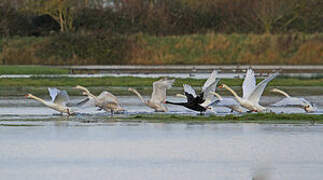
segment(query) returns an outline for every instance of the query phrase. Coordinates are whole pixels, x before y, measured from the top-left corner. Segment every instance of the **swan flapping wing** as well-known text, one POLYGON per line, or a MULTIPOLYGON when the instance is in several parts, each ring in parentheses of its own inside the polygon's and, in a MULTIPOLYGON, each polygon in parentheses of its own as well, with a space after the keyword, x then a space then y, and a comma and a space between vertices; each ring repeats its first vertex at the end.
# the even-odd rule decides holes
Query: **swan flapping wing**
POLYGON ((184 92, 191 95, 195 98, 197 97, 195 90, 189 85, 188 84, 184 84, 183 86, 184 88, 184 92))
POLYGON ((173 84, 175 81, 175 79, 171 80, 165 79, 160 79, 162 80, 155 81, 153 84, 153 90, 151 98, 152 103, 153 102, 160 103, 166 100, 166 93, 167 89, 171 88, 173 84))
MULTIPOLYGON (((207 91, 208 87, 209 89, 211 85, 212 86, 216 80, 217 75, 217 71, 214 70, 211 74, 207 80, 204 84, 202 88, 203 93, 204 92, 207 91)), ((213 93, 215 90, 214 88, 213 93)))
POLYGON ((303 98, 291 97, 286 97, 279 101, 271 105, 271 106, 280 107, 294 106, 297 107, 304 107, 308 105, 310 105, 311 107, 311 105, 308 101, 303 98))
MULTIPOLYGON (((213 100, 214 94, 210 93, 213 92, 215 92, 217 84, 218 84, 219 80, 216 80, 201 92, 203 92, 203 99, 205 100, 203 104, 205 105, 210 104, 213 100)), ((203 106, 202 103, 201 105, 203 106)))
POLYGON ((118 99, 111 93, 107 91, 103 91, 98 97, 97 95, 96 101, 97 99, 97 103, 102 104, 119 104, 118 99))
POLYGON ((278 71, 277 73, 275 73, 271 75, 259 83, 253 91, 248 98, 248 100, 252 101, 253 102, 258 103, 263 93, 265 88, 269 82, 279 75, 278 71))
POLYGON ((213 71, 206 82, 204 84, 202 88, 203 95, 203 99, 206 101, 202 104, 206 105, 211 103, 213 99, 214 96, 215 95, 210 92, 215 92, 217 84, 218 84, 219 80, 215 78, 217 77, 217 71, 213 71))
POLYGON ((223 98, 223 99, 219 101, 216 105, 221 106, 231 106, 235 105, 239 106, 240 104, 235 100, 231 98, 223 98))
POLYGON ((52 103, 53 102, 56 104, 63 105, 61 106, 66 106, 66 103, 70 101, 69 97, 66 91, 64 90, 62 91, 56 88, 48 88, 49 93, 52 99, 52 103))
POLYGON ((54 102, 56 97, 60 91, 61 90, 59 90, 56 88, 48 88, 49 94, 51 98, 51 101, 54 102))
POLYGON ((245 79, 244 79, 242 87, 243 93, 243 98, 246 99, 249 97, 256 87, 256 79, 254 73, 255 72, 251 69, 248 69, 246 73, 245 79))

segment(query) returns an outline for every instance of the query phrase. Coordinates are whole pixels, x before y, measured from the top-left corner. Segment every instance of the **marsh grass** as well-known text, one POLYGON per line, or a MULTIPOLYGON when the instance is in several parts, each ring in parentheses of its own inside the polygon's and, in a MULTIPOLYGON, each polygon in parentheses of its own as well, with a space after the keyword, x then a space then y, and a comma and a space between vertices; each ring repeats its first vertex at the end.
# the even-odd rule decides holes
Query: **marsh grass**
POLYGON ((308 123, 313 124, 317 123, 322 124, 323 122, 323 115, 299 114, 285 114, 263 113, 259 113, 255 114, 231 115, 222 116, 214 115, 170 115, 168 114, 164 115, 160 114, 156 115, 135 115, 118 119, 123 120, 136 120, 136 121, 140 120, 150 122, 169 122, 167 123, 174 122, 207 122, 230 123, 273 123, 284 124, 288 123, 295 124, 299 124, 308 123))
MULTIPOLYGON (((51 78, 44 78, 36 76, 32 78, 4 78, 0 79, 0 84, 3 86, 15 86, 19 87, 26 86, 32 86, 36 87, 47 86, 72 86, 81 85, 90 87, 99 86, 103 86, 114 87, 112 86, 121 87, 151 87, 153 82, 160 78, 151 78, 129 77, 114 77, 92 78, 71 78, 67 77, 51 78)), ((323 78, 308 79, 290 78, 286 79, 284 78, 277 78, 270 82, 268 86, 323 86, 323 78)), ((188 78, 186 79, 176 79, 173 87, 182 87, 183 84, 190 84, 191 86, 200 87, 204 85, 205 79, 196 79, 188 78)), ((231 86, 241 86, 243 79, 221 79, 219 84, 224 83, 231 86)), ((258 84, 262 79, 257 79, 258 84)))

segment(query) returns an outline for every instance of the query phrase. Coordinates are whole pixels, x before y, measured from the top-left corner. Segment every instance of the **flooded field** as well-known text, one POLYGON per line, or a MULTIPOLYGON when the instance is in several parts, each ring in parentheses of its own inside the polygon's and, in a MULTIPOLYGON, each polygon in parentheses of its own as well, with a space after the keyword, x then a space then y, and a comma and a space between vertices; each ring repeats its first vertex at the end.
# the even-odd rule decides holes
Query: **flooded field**
MULTIPOLYGON (((100 112, 92 107, 75 108, 75 110, 85 113, 72 118, 68 118, 59 114, 35 101, 21 97, 12 97, 8 98, 0 97, 0 169, 1 179, 19 180, 24 179, 42 180, 71 179, 75 180, 96 179, 107 179, 111 180, 128 179, 134 180, 151 179, 161 180, 166 179, 185 179, 190 180, 207 179, 232 179, 247 180, 264 178, 278 180, 301 180, 305 179, 314 180, 323 178, 323 148, 322 143, 323 125, 312 125, 308 124, 296 125, 287 124, 221 123, 153 123, 134 121, 117 122, 110 118, 101 121, 99 117, 108 117, 109 113, 100 112)), ((126 113, 118 116, 126 116, 130 114, 149 114, 154 112, 142 104, 135 96, 120 96, 120 102, 127 109, 126 113)), ((182 107, 169 105, 170 114, 197 114, 182 107)), ((322 96, 309 96, 305 97, 315 104, 320 114, 323 106, 322 96)), ((303 113, 303 109, 293 108, 272 108, 274 112, 297 113, 303 113)), ((267 106, 279 100, 280 97, 264 96, 261 103, 267 106)), ((229 110, 222 107, 215 108, 217 114, 222 115, 229 114, 229 110)), ((77 102, 84 97, 74 96, 72 102, 77 102)), ((184 101, 180 98, 169 97, 173 101, 184 101)))
POLYGON ((206 179, 231 179, 250 180, 254 177, 262 176, 268 179, 301 180, 305 179, 312 180, 322 179, 323 157, 323 148, 322 143, 323 125, 287 125, 233 124, 217 124, 153 123, 119 122, 91 123, 82 123, 63 121, 50 122, 39 121, 32 124, 41 126, 0 126, 0 167, 1 179, 32 179, 36 180, 59 179, 73 179, 77 180, 94 179, 129 179, 133 180, 152 179, 186 179, 191 180, 206 179))

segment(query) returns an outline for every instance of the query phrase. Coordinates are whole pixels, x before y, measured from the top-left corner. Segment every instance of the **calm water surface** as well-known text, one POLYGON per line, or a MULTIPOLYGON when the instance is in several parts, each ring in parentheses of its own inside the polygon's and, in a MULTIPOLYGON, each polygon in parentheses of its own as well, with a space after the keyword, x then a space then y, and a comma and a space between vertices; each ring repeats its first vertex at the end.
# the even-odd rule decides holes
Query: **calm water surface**
MULTIPOLYGON (((174 179, 200 180, 229 179, 249 180, 257 176, 263 176, 269 179, 300 180, 307 179, 314 180, 323 179, 323 125, 313 125, 238 124, 219 124, 209 123, 205 124, 165 123, 115 122, 111 120, 99 120, 98 112, 93 108, 89 107, 81 110, 93 115, 70 118, 54 115, 56 112, 44 107, 37 102, 20 98, 0 98, 0 179, 20 180, 24 179, 41 180, 62 179, 81 180, 96 179, 122 180, 126 179, 137 180, 149 179, 164 180, 174 179)), ((144 106, 134 97, 121 97, 120 101, 127 109, 129 113, 152 113, 150 109, 144 106)), ((193 113, 177 106, 169 106, 171 113, 193 113)), ((302 112, 302 109, 292 108, 283 110, 289 112, 302 112)), ((261 103, 270 104, 273 99, 264 97, 261 103)), ((219 113, 227 113, 226 109, 218 108, 219 113)), ((73 101, 78 101, 81 97, 72 97, 73 101)), ((180 101, 174 97, 169 97, 173 100, 180 101)), ((321 99, 317 104, 321 105, 321 99)))
POLYGON ((249 180, 258 173, 270 179, 300 180, 309 179, 317 180, 323 178, 323 146, 322 142, 323 132, 323 126, 297 125, 271 125, 249 124, 187 124, 175 123, 171 124, 155 123, 115 122, 85 123, 66 121, 61 121, 57 118, 57 121, 41 121, 29 122, 29 124, 42 126, 0 126, 0 169, 1 179, 31 179, 35 180, 54 179, 73 179, 77 180, 88 179, 130 179, 134 180, 151 179, 197 179, 232 179, 249 180))

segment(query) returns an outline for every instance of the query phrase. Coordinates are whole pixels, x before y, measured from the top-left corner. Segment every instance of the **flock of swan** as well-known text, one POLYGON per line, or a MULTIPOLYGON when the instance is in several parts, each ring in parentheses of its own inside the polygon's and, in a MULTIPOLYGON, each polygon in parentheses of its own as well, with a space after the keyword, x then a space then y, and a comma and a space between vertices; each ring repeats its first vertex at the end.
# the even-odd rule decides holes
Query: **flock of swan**
MULTIPOLYGON (((178 105, 197 112, 213 111, 218 106, 229 108, 233 112, 270 112, 270 109, 259 104, 260 99, 268 83, 279 75, 276 72, 270 75, 258 84, 256 84, 256 80, 254 72, 252 69, 248 69, 242 85, 242 90, 243 94, 241 98, 232 88, 225 84, 218 85, 218 88, 223 88, 231 92, 234 98, 224 98, 216 92, 217 85, 219 81, 217 77, 217 71, 213 71, 202 87, 201 92, 197 93, 189 84, 183 84, 184 94, 177 94, 176 96, 186 99, 186 101, 176 102, 168 101, 166 93, 167 89, 171 88, 175 80, 161 79, 153 83, 153 91, 150 99, 148 101, 144 99, 137 90, 130 88, 128 90, 138 96, 142 103, 158 112, 167 112, 168 110, 166 104, 178 105)), ((108 91, 104 91, 98 96, 93 95, 88 89, 79 85, 74 88, 81 91, 87 97, 76 105, 81 106, 85 104, 91 104, 101 110, 111 112, 111 116, 115 112, 124 112, 125 110, 120 104, 117 97, 108 91)), ((65 90, 60 90, 56 88, 48 88, 51 99, 51 101, 46 101, 31 94, 26 95, 27 98, 31 98, 40 102, 46 106, 63 114, 72 115, 76 113, 71 108, 69 96, 65 90)), ((308 112, 316 111, 313 105, 304 98, 292 97, 285 92, 274 87, 271 92, 279 93, 285 96, 283 99, 271 105, 277 107, 283 107, 292 106, 301 108, 308 112)))

